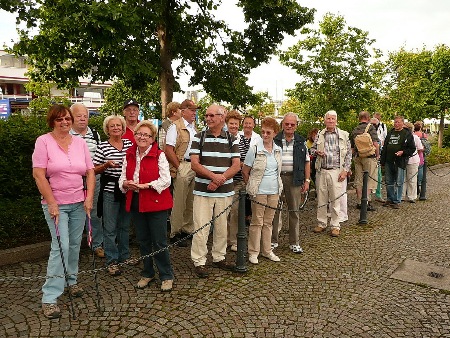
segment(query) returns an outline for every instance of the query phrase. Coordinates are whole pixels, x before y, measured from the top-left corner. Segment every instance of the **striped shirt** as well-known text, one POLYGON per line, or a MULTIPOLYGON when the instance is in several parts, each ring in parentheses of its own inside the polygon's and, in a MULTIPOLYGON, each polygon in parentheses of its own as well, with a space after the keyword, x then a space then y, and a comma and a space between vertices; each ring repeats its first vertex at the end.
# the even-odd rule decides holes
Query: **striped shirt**
MULTIPOLYGON (((103 172, 107 175, 112 176, 119 178, 121 174, 121 168, 126 151, 132 146, 132 142, 127 139, 122 139, 123 143, 123 147, 121 151, 113 146, 107 141, 101 142, 98 146, 94 157, 93 162, 95 166, 105 163, 110 160, 121 165, 120 167, 114 168, 108 168, 103 172)), ((114 193, 114 182, 108 182, 105 187, 105 191, 114 193)))
MULTIPOLYGON (((240 161, 243 162, 245 161, 245 158, 249 150, 250 146, 251 138, 246 138, 242 135, 238 135, 239 143, 240 161)), ((242 181, 243 179, 242 172, 240 169, 235 175, 233 179, 235 180, 233 181, 242 181)))
MULTIPOLYGON (((340 159, 339 136, 336 128, 334 131, 325 131, 324 137, 325 141, 324 143, 325 149, 325 156, 322 161, 322 168, 328 168, 326 169, 335 168, 340 168, 340 159)), ((348 140, 347 145, 347 154, 344 160, 343 167, 346 171, 350 170, 352 156, 351 149, 350 140, 348 140)))
MULTIPOLYGON (((203 144, 201 147, 201 152, 200 163, 207 169, 217 174, 223 174, 232 164, 232 158, 240 158, 239 146, 239 142, 234 136, 230 135, 232 142, 231 150, 226 132, 222 130, 220 135, 216 137, 209 132, 211 131, 206 129, 203 144)), ((229 178, 225 183, 214 191, 208 191, 207 187, 211 181, 210 179, 197 176, 195 178, 194 194, 196 195, 208 197, 226 197, 234 195, 234 189, 233 178, 229 178)), ((201 133, 197 133, 192 142, 190 155, 200 155, 200 141, 201 133)))
POLYGON ((294 137, 289 143, 283 136, 282 141, 282 169, 281 167, 282 172, 293 172, 293 165, 294 161, 293 157, 294 143, 294 137))
MULTIPOLYGON (((68 132, 72 135, 80 137, 84 139, 87 144, 91 157, 93 160, 98 145, 96 140, 94 137, 93 130, 92 132, 91 128, 87 127, 87 131, 85 135, 80 134, 75 131, 72 129, 68 132)), ((100 142, 100 138, 97 131, 94 132, 97 133, 98 139, 100 142)))

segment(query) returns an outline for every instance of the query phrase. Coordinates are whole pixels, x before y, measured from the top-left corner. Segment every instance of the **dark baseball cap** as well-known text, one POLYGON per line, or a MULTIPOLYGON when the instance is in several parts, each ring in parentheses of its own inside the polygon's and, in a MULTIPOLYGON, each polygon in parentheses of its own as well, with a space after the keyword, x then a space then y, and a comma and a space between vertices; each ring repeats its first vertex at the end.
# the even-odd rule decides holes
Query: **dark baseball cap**
POLYGON ((180 106, 179 109, 183 110, 184 109, 198 109, 202 107, 198 106, 191 100, 186 99, 186 100, 183 101, 180 106))
POLYGON ((128 107, 128 106, 133 105, 137 106, 139 109, 139 104, 135 99, 131 98, 132 99, 129 99, 125 101, 123 106, 123 110, 128 107))

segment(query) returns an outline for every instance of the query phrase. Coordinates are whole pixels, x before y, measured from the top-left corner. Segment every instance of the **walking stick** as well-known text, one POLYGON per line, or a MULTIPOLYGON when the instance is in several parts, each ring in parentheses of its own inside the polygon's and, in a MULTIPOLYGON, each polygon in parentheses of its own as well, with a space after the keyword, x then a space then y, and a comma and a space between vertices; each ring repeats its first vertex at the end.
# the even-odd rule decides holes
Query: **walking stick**
MULTIPOLYGON (((92 228, 91 219, 90 215, 86 215, 88 222, 88 237, 87 235, 88 246, 90 247, 92 254, 92 267, 94 271, 94 281, 95 283, 97 300, 96 305, 98 311, 100 312, 100 297, 98 283, 96 267, 96 264, 95 251, 93 247, 92 240, 92 228)), ((84 196, 86 200, 87 194, 87 185, 86 178, 87 177, 83 176, 83 184, 84 196)))
POLYGON ((95 251, 92 244, 92 230, 91 219, 88 215, 88 226, 89 230, 88 237, 88 245, 91 249, 92 253, 92 266, 94 273, 94 281, 95 283, 97 300, 96 305, 98 311, 100 312, 100 295, 99 291, 97 275, 96 266, 95 251))
POLYGON ((58 245, 62 262, 65 279, 66 283, 66 287, 68 288, 69 292, 69 296, 71 307, 72 317, 75 321, 76 315, 74 310, 73 299, 70 289, 68 277, 68 273, 65 262, 64 258, 64 254, 62 248, 59 230, 59 228, 56 221, 56 217, 53 218, 55 228, 58 245))

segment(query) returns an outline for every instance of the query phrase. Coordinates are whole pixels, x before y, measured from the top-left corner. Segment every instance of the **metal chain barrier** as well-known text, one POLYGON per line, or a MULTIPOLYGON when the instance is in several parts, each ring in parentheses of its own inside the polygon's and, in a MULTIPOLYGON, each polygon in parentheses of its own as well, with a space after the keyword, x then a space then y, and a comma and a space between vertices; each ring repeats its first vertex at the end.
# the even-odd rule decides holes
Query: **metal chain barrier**
POLYGON ((444 177, 448 175, 450 175, 450 171, 442 175, 437 174, 433 169, 430 168, 432 167, 427 166, 427 170, 431 172, 433 174, 438 177, 444 177))
MULTIPOLYGON (((213 224, 214 220, 218 218, 242 198, 238 196, 233 199, 232 203, 221 212, 210 220, 212 221, 205 224, 191 234, 172 243, 163 248, 144 256, 133 259, 135 261, 140 261, 146 258, 155 256, 159 253, 178 245, 180 242, 184 241, 206 227, 213 224)), ((306 205, 309 199, 309 192, 306 192, 302 203, 298 209, 289 209, 285 207, 273 207, 257 201, 251 198, 250 201, 254 203, 277 211, 294 212, 310 211, 315 208, 305 208, 306 205)), ((17 276, 7 277, 0 277, 0 283, 11 281, 19 281, 44 280, 50 278, 64 278, 67 276, 63 274, 64 275, 40 276, 41 275, 28 277, 24 276, 16 277, 17 276)), ((75 274, 68 274, 67 277, 79 275, 94 274, 101 271, 105 271, 109 268, 107 267, 80 271, 75 274)), ((317 209, 325 207, 330 203, 338 200, 348 192, 346 190, 333 200, 330 201, 322 205, 318 205, 317 209)), ((369 178, 376 182, 381 184, 386 187, 392 185, 389 185, 369 175, 369 178)), ((427 165, 428 170, 438 177, 444 177, 450 174, 450 172, 443 175, 439 175, 427 165)), ((129 261, 117 264, 118 267, 130 265, 129 261)), ((412 179, 418 174, 416 173, 409 179, 412 179)))
MULTIPOLYGON (((27 277, 25 276, 0 277, 0 283, 4 282, 15 281, 21 281, 44 280, 52 278, 63 278, 71 276, 75 276, 86 275, 94 274, 102 271, 106 271, 109 267, 105 267, 88 270, 83 270, 73 274, 68 274, 45 276, 39 276, 41 275, 27 277)), ((156 255, 175 246, 181 242, 191 237, 198 232, 210 225, 213 224, 214 220, 218 218, 230 209, 235 203, 239 201, 241 197, 237 194, 237 198, 234 198, 231 204, 205 224, 191 234, 190 234, 185 237, 180 239, 173 243, 169 244, 165 247, 158 250, 147 255, 143 256, 133 259, 133 261, 140 261, 146 258, 155 256, 156 255)), ((121 267, 124 266, 128 266, 131 264, 128 262, 117 263, 116 265, 121 267)))

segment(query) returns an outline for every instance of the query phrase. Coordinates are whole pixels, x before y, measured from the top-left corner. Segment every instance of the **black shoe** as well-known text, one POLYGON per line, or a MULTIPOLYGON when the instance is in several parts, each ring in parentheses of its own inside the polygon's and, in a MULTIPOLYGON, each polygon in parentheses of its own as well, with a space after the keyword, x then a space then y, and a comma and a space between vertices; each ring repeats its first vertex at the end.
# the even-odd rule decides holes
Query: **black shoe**
POLYGON ((178 234, 171 238, 170 237, 170 242, 171 244, 175 244, 175 246, 180 247, 188 247, 188 242, 185 240, 181 240, 183 237, 179 234, 178 234))
POLYGON ((237 266, 233 263, 226 262, 225 258, 224 260, 222 260, 217 262, 213 262, 213 266, 214 266, 223 270, 228 271, 233 271, 235 268, 237 266))
POLYGON ((200 278, 207 278, 209 275, 209 273, 207 269, 204 265, 200 265, 195 267, 195 271, 196 275, 200 278))
POLYGON ((367 207, 367 211, 376 211, 376 208, 371 205, 372 204, 368 204, 367 207))
POLYGON ((361 209, 361 204, 357 204, 356 207, 356 209, 361 209))

